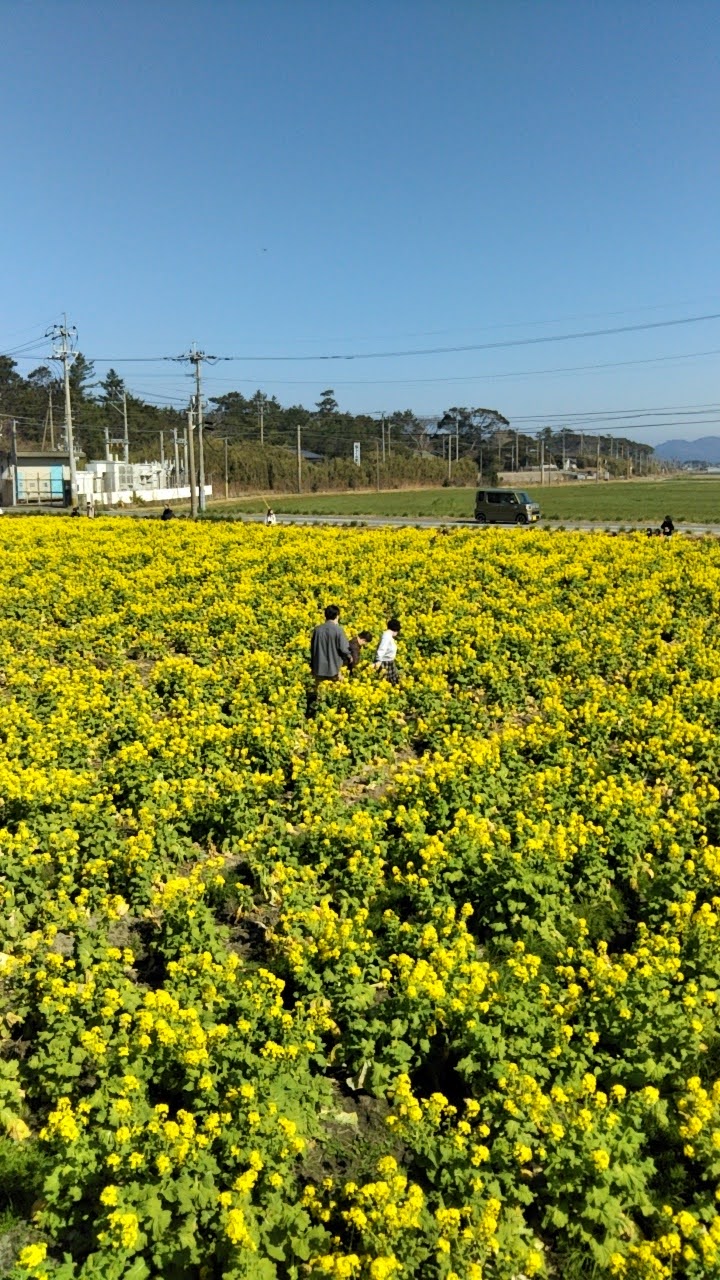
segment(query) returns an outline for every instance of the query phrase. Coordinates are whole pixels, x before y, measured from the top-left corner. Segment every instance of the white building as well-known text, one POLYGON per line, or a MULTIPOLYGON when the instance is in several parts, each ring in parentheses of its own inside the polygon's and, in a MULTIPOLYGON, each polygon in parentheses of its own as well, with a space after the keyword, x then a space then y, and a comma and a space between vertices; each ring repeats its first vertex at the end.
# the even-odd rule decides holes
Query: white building
MULTIPOLYGON (((93 460, 88 463, 86 469, 77 473, 78 491, 85 499, 92 496, 97 505, 115 505, 130 504, 138 500, 149 502, 188 500, 190 496, 190 486, 174 484, 173 468, 170 463, 161 463, 157 461, 138 463, 126 463, 113 460, 93 460)), ((205 495, 212 496, 212 486, 205 484, 205 495)))

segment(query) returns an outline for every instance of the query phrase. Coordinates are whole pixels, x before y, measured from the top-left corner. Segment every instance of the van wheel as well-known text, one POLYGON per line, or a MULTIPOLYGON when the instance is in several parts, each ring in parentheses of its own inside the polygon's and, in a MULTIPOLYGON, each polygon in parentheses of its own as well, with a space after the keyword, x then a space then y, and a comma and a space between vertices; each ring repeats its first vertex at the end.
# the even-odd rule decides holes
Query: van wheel
POLYGON ((475 515, 476 522, 484 525, 487 521, 486 515, 484 513, 480 513, 475 515))
POLYGON ((518 525, 526 525, 528 522, 528 517, 526 513, 522 512, 516 516, 515 523, 518 525))

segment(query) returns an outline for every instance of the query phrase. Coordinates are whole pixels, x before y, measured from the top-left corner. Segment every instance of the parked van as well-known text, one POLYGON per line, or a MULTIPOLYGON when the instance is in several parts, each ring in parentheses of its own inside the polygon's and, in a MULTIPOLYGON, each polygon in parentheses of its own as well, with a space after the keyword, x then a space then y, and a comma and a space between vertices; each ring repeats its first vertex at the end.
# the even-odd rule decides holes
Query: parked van
POLYGON ((483 489, 476 492, 475 520, 481 523, 508 523, 524 525, 536 522, 540 515, 540 508, 524 491, 508 489, 483 489))

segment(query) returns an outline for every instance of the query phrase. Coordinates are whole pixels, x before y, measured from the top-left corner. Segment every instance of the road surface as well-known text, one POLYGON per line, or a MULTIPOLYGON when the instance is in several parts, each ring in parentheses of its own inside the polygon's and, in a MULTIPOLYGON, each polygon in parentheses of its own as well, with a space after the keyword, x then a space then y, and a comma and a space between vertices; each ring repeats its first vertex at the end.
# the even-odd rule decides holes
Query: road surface
MULTIPOLYGON (((639 522, 600 520, 540 520, 536 525, 522 526, 502 525, 494 526, 478 524, 474 519, 455 519, 451 517, 433 517, 380 515, 302 514, 276 513, 277 525, 317 525, 380 528, 386 527, 444 528, 471 528, 480 532, 491 527, 515 528, 522 533, 531 533, 535 528, 550 531, 564 530, 614 533, 635 531, 644 533, 649 526, 647 520, 639 522)), ((96 509, 96 515, 105 518, 109 517, 159 520, 160 510, 121 509, 115 510, 96 509)), ((720 536, 720 524, 689 522, 678 522, 675 527, 677 533, 720 536)), ((265 512, 242 512, 214 515, 214 519, 240 523, 265 523, 265 512)), ((49 514, 56 516, 70 515, 55 508, 35 507, 31 509, 11 509, 6 513, 17 519, 22 515, 49 514)), ((187 519, 190 515, 183 513, 176 518, 187 519)))
MULTIPOLYGON (((604 532, 645 532, 649 526, 647 521, 638 523, 621 521, 541 520, 535 525, 518 526, 506 525, 480 525, 474 519, 386 516, 378 515, 358 516, 325 514, 319 515, 284 514, 276 513, 277 525, 320 525, 365 527, 378 528, 384 527, 453 528, 472 528, 479 531, 493 527, 514 528, 523 533, 530 533, 536 528, 548 531, 570 530, 604 532)), ((715 524, 679 523, 675 527, 677 533, 690 533, 696 535, 720 535, 720 526, 715 524)), ((243 522, 264 523, 265 513, 250 513, 244 512, 233 518, 243 522)))

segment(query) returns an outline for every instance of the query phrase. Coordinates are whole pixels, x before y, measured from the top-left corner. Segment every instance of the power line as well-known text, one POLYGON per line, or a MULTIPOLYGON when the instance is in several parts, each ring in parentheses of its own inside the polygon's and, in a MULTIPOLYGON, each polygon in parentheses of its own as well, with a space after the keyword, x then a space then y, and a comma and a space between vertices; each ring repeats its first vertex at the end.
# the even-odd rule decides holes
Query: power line
POLYGON ((320 361, 339 361, 396 358, 424 355, 458 353, 470 351, 501 349, 579 340, 594 337, 607 336, 708 322, 720 319, 720 313, 712 313, 705 315, 628 325, 556 335, 547 335, 504 340, 496 342, 361 353, 336 353, 320 355, 288 356, 224 356, 216 358, 225 361, 280 362, 315 360, 320 361))
POLYGON ((36 349, 40 346, 44 346, 46 342, 46 337, 42 336, 19 344, 15 347, 1 352, 4 357, 15 357, 27 359, 37 359, 40 354, 36 349))
MULTIPOLYGON (((639 306, 580 313, 546 318, 509 321, 498 321, 490 324, 405 332, 401 334, 377 334, 371 337, 354 335, 348 335, 340 340, 344 342, 375 341, 382 339, 390 339, 435 336, 457 333, 475 332, 479 333, 521 328, 532 328, 547 325, 564 324, 588 319, 639 314, 685 306, 695 306, 719 301, 714 294, 711 298, 678 300, 639 306)), ((43 342, 43 320, 0 337, 0 354, 9 355, 35 344, 43 342), (2 350, 4 343, 18 341, 17 348, 2 350), (30 334, 37 334, 36 338, 24 338, 30 334)), ((328 337, 291 339, 293 345, 327 343, 328 337)), ((160 356, 156 357, 137 357, 137 361, 152 360, 165 360, 173 357, 160 356)), ((269 343, 275 342, 274 338, 260 340, 269 343)), ((99 361, 105 358, 96 357, 99 361)))
MULTIPOLYGON (((706 406, 669 406, 643 410, 627 409, 600 411, 551 411, 512 417, 513 429, 529 431, 554 424, 553 429, 602 430, 606 431, 666 429, 670 427, 705 427, 720 424, 720 403, 706 406), (642 423, 640 418, 651 419, 642 423)), ((246 406, 247 420, 233 423, 221 417, 219 421, 205 422, 205 430, 213 432, 219 429, 241 436, 245 432, 248 439, 256 439, 255 407, 250 401, 246 406)), ((374 420, 381 410, 363 410, 349 416, 354 420, 348 425, 334 428, 334 438, 354 439, 359 431, 366 431, 369 424, 358 419, 374 420)), ((268 432, 275 437, 285 434, 293 437, 296 427, 295 423, 284 425, 272 421, 272 413, 266 425, 268 432)), ((0 419, 13 417, 19 424, 38 426, 42 420, 38 414, 20 414, 0 411, 0 419)), ((82 406, 74 418, 76 428, 83 431, 102 430, 102 422, 84 418, 82 406)), ((155 438, 158 429, 156 425, 133 424, 133 438, 144 435, 155 438)), ((302 424, 303 430, 316 431, 319 423, 309 418, 302 424)), ((180 415, 180 411, 169 406, 167 412, 180 415)), ((284 414, 289 411, 281 406, 279 412, 284 414)), ((432 420, 441 415, 428 415, 432 420)), ((417 419, 422 422, 425 414, 417 419)))
MULTIPOLYGON (((387 385, 410 386, 418 384, 481 382, 528 377, 536 377, 554 374, 612 369, 636 365, 657 364, 720 354, 720 348, 701 351, 623 361, 615 361, 583 365, 530 370, 510 371, 495 373, 479 373, 464 375, 414 378, 376 379, 333 380, 334 387, 351 386, 383 386, 387 385)), ((273 378, 271 386, 307 386, 320 387, 321 378, 284 380, 273 378)), ((234 387, 240 384, 257 385, 257 378, 221 378, 214 376, 213 385, 223 384, 234 387)), ((145 376, 164 377, 160 373, 145 376)))
MULTIPOLYGON (((540 369, 477 373, 469 375, 458 375, 414 378, 410 377, 387 379, 369 378, 345 380, 333 379, 334 387, 367 386, 408 386, 430 384, 490 382, 581 372, 603 371, 626 367, 663 364, 676 361, 696 359, 720 354, 720 348, 673 354, 656 357, 540 369)), ((272 379, 271 386, 306 386, 319 387, 322 380, 318 377, 311 379, 272 379)), ((257 386, 259 378, 221 378, 213 376, 213 385, 225 385, 232 388, 242 385, 257 386)), ((186 396, 165 397, 155 396, 159 399, 174 400, 185 405, 186 396)), ((158 373, 144 376, 166 380, 167 375, 158 373)), ((57 358, 50 355, 43 358, 53 361, 57 358)), ((19 359, 36 357, 17 356, 19 359)))
MULTIPOLYGON (((498 321, 492 324, 455 326, 431 330, 405 332, 400 334, 351 335, 313 338, 283 339, 292 345, 324 344, 329 341, 356 342, 393 340, 418 337, 437 337, 450 334, 494 332, 500 330, 523 328, 532 328, 548 325, 566 324, 577 321, 607 317, 613 317, 686 307, 696 307, 719 303, 718 295, 701 299, 689 299, 631 307, 530 320, 498 321)), ((259 338, 254 339, 264 344, 273 344, 277 338, 259 338)))
POLYGON ((526 415, 515 415, 513 422, 531 422, 540 421, 552 417, 556 418, 590 420, 608 420, 621 417, 626 420, 634 417, 666 415, 700 416, 720 412, 720 404, 711 403, 702 405, 658 406, 646 409, 629 408, 600 410, 574 411, 575 412, 559 411, 526 415))
MULTIPOLYGON (((719 312, 667 320, 550 335, 509 339, 486 343, 460 344, 445 346, 363 352, 296 355, 232 355, 211 357, 213 362, 241 362, 264 363, 321 361, 330 362, 398 358, 488 350, 496 350, 581 340, 592 338, 655 330, 711 322, 720 319, 719 312)), ((98 355, 85 357, 92 362, 113 364, 124 363, 154 363, 175 361, 182 357, 171 356, 107 357, 98 355)))

